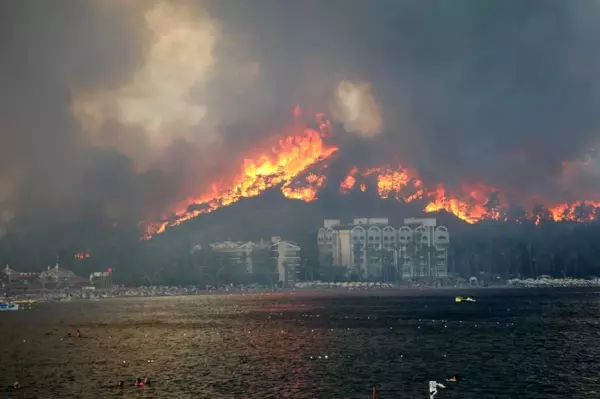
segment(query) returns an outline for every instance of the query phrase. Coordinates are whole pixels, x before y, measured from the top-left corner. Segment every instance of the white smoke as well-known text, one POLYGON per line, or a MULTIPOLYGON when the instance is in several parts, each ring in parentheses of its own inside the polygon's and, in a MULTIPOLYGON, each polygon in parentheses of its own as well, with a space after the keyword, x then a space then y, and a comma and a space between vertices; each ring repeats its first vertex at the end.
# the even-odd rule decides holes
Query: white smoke
POLYGON ((366 137, 374 136, 381 132, 383 124, 380 106, 373 96, 370 84, 366 83, 353 83, 345 80, 340 83, 335 92, 335 99, 334 104, 331 110, 335 119, 339 122, 343 123, 346 131, 359 134, 366 137))
POLYGON ((72 113, 81 122, 82 139, 92 145, 114 147, 135 160, 138 167, 142 167, 161 154, 162 150, 175 140, 182 138, 193 142, 208 150, 210 144, 218 145, 217 125, 220 121, 222 112, 214 107, 214 94, 207 88, 218 79, 230 85, 242 86, 243 81, 251 81, 258 73, 257 62, 237 63, 233 66, 220 64, 216 54, 216 47, 222 39, 222 32, 218 22, 196 3, 185 1, 174 2, 161 1, 153 3, 140 2, 127 5, 123 2, 109 3, 116 7, 122 4, 122 10, 142 19, 141 35, 147 43, 139 43, 147 48, 139 67, 131 75, 130 80, 120 87, 106 88, 99 90, 73 90, 72 113), (111 120, 123 128, 119 138, 103 131, 111 120), (223 79, 223 74, 231 75, 229 79, 223 79))

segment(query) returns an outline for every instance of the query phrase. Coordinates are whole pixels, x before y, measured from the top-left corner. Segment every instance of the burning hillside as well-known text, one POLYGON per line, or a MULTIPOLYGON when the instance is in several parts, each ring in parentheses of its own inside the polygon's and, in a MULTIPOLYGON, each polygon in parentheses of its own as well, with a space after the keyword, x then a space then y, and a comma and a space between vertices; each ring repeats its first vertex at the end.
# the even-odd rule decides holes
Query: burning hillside
POLYGON ((462 183, 459 188, 451 189, 441 184, 430 186, 426 185, 419 179, 417 174, 401 166, 394 168, 390 167, 372 168, 361 171, 355 167, 350 169, 347 175, 340 184, 340 193, 347 193, 354 189, 358 184, 361 191, 366 191, 368 176, 375 176, 375 188, 379 196, 384 199, 392 198, 405 203, 420 201, 424 204, 424 212, 435 212, 443 210, 470 224, 489 219, 498 220, 519 220, 526 219, 539 223, 543 220, 562 221, 576 221, 581 222, 595 219, 600 202, 585 200, 568 203, 551 204, 544 207, 540 204, 530 205, 530 209, 524 209, 524 213, 514 217, 509 216, 509 209, 511 205, 504 195, 501 189, 477 183, 462 183))
POLYGON ((424 212, 445 211, 470 224, 483 220, 530 220, 538 223, 544 220, 563 221, 584 221, 596 218, 596 209, 600 203, 584 200, 569 204, 563 203, 548 206, 532 205, 517 216, 509 216, 510 205, 501 189, 478 183, 464 183, 452 188, 437 182, 425 182, 420 179, 417 172, 401 165, 366 168, 351 167, 341 182, 328 182, 327 169, 339 148, 323 140, 331 133, 331 123, 318 113, 313 123, 315 128, 310 127, 299 107, 294 112, 294 122, 288 135, 278 140, 277 145, 270 150, 245 158, 238 173, 231 179, 219 179, 198 195, 181 202, 175 210, 165 215, 161 222, 147 224, 145 238, 149 238, 185 221, 232 204, 243 198, 257 197, 266 190, 278 187, 284 197, 309 202, 318 198, 319 191, 328 183, 338 186, 340 194, 346 194, 354 190, 365 192, 376 192, 381 199, 394 199, 402 203, 417 201, 422 204, 424 212))
POLYGON ((277 146, 269 151, 254 157, 250 157, 245 159, 239 173, 230 181, 218 181, 214 183, 204 192, 181 203, 178 209, 166 220, 148 225, 145 237, 149 238, 155 234, 162 233, 167 226, 174 226, 199 215, 211 212, 219 208, 236 202, 243 198, 256 197, 269 188, 280 186, 284 197, 309 201, 316 199, 318 189, 324 186, 325 176, 321 174, 310 173, 302 176, 311 167, 328 158, 339 149, 334 146, 326 144, 322 139, 328 135, 330 123, 324 119, 322 113, 316 116, 318 130, 311 128, 303 121, 300 108, 296 108, 294 112, 295 122, 292 127, 292 133, 279 141, 277 146))

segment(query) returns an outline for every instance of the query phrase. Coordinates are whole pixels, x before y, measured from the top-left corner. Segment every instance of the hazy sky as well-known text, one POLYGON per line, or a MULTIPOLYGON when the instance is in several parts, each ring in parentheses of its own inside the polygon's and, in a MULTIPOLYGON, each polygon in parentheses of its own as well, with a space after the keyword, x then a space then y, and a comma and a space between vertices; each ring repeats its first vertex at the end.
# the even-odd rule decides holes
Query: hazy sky
POLYGON ((597 78, 600 67, 600 4, 594 0, 455 0, 451 1, 403 0, 264 0, 164 1, 142 0, 21 0, 0 2, 0 88, 0 227, 20 219, 25 225, 105 217, 134 220, 151 218, 237 164, 245 149, 255 146, 290 119, 294 104, 325 112, 335 123, 343 166, 392 162, 413 165, 425 180, 450 184, 463 180, 474 180, 503 189, 515 201, 535 197, 550 201, 598 198, 598 166, 590 156, 600 140, 600 89, 597 78))

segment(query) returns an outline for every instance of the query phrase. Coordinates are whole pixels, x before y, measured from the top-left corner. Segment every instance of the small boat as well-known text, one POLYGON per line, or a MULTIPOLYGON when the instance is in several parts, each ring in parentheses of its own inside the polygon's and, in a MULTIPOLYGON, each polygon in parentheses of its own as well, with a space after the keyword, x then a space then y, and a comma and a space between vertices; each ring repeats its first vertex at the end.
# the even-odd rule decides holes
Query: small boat
POLYGON ((13 301, 10 303, 16 304, 22 306, 30 306, 38 304, 39 302, 35 300, 15 300, 17 301, 13 301))
POLYGON ((61 298, 60 301, 61 302, 68 302, 72 300, 72 298, 70 297, 63 297, 65 298, 61 298))
POLYGON ((476 302, 476 300, 471 297, 461 297, 457 296, 455 299, 456 304, 457 303, 466 302, 476 302))
POLYGON ((17 304, 9 303, 3 302, 5 303, 0 303, 0 311, 15 310, 19 310, 19 305, 17 304))

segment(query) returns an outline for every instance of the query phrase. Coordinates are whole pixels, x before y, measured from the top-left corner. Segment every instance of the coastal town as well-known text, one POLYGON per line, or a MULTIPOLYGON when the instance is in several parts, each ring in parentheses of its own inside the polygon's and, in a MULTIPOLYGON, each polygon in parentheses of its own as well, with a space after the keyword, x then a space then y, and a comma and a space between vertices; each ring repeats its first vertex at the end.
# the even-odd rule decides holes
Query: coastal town
POLYGON ((391 292, 417 290, 507 288, 600 288, 600 279, 556 279, 549 276, 541 276, 536 279, 513 279, 490 286, 482 284, 474 276, 469 280, 457 278, 452 285, 434 286, 430 284, 408 283, 401 284, 374 282, 342 282, 310 281, 296 282, 292 287, 270 286, 262 286, 257 284, 241 285, 228 284, 217 286, 128 286, 112 284, 110 271, 92 273, 88 278, 83 278, 57 265, 41 273, 21 273, 7 266, 1 271, 2 287, 5 299, 0 310, 17 309, 27 309, 36 303, 47 301, 68 302, 74 300, 90 300, 95 301, 109 298, 175 296, 217 294, 244 294, 278 292, 296 292, 319 291, 355 293, 359 292, 376 294, 385 291, 391 292), (8 307, 12 303, 18 306, 8 307))
MULTIPOLYGON (((47 301, 96 300, 119 297, 143 297, 211 294, 234 294, 309 291, 358 292, 409 290, 501 288, 589 288, 600 287, 598 278, 558 278, 543 274, 536 277, 504 276, 482 271, 467 276, 454 270, 450 255, 450 231, 444 226, 438 225, 435 218, 408 218, 400 228, 391 227, 388 218, 356 218, 347 224, 338 219, 326 219, 316 235, 318 250, 318 273, 306 266, 308 260, 302 258, 302 248, 294 241, 275 236, 268 240, 215 242, 204 246, 197 244, 190 249, 184 267, 143 271, 144 276, 134 284, 115 279, 114 269, 108 266, 102 271, 91 271, 88 276, 82 276, 60 265, 57 257, 55 265, 41 272, 23 272, 6 265, 0 274, 0 285, 6 304, 17 301, 47 301), (165 279, 165 274, 177 277, 165 279)), ((90 251, 73 254, 72 265, 93 267, 90 251)))

